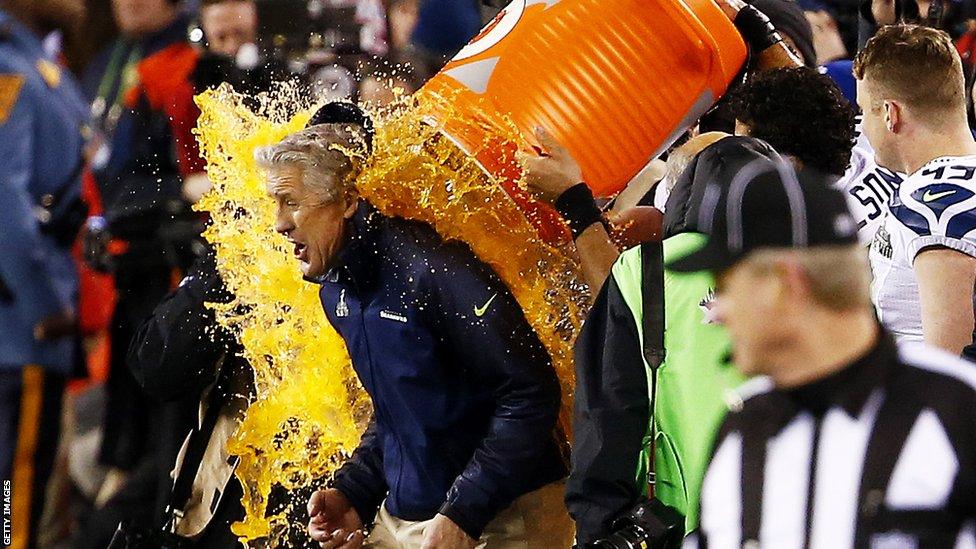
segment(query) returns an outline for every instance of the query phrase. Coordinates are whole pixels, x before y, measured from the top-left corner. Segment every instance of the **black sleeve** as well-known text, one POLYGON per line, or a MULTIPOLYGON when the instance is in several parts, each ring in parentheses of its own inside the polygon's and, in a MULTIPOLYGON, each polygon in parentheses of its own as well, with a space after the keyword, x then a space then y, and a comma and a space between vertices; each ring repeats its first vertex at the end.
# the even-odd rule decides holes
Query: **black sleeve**
POLYGON ((232 298, 225 289, 216 268, 212 251, 198 259, 190 275, 156 307, 152 314, 139 328, 130 344, 127 357, 128 364, 138 384, 150 395, 161 400, 175 400, 201 391, 216 379, 216 365, 220 356, 231 348, 233 338, 217 327, 214 312, 205 306, 205 302, 228 302, 232 298))
POLYGON ((527 321, 520 306, 503 282, 464 245, 446 244, 438 247, 431 260, 429 290, 435 322, 460 364, 486 386, 493 388, 494 404, 486 436, 450 489, 440 511, 475 539, 479 538, 486 524, 518 497, 539 486, 541 476, 555 473, 555 481, 565 474, 554 439, 560 404, 561 390, 548 353, 527 321))
POLYGON ((388 490, 383 472, 383 459, 380 433, 375 418, 371 418, 369 425, 361 438, 360 444, 349 458, 336 473, 333 486, 346 496, 365 525, 372 523, 378 509, 388 490))
POLYGON ((648 430, 651 414, 647 380, 635 318, 624 301, 615 279, 611 275, 601 290, 575 344, 576 386, 574 409, 574 440, 572 450, 571 469, 566 492, 566 504, 577 525, 577 539, 580 544, 591 543, 609 533, 612 520, 633 506, 642 494, 637 475, 643 439, 648 430))

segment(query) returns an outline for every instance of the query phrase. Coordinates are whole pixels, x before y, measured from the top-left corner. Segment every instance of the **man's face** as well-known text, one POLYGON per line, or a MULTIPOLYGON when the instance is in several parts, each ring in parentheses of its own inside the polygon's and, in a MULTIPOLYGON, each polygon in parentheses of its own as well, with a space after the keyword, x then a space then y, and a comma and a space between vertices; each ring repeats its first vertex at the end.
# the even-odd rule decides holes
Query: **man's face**
POLYGON ((728 330, 733 346, 734 360, 737 368, 746 376, 769 374, 777 366, 776 359, 779 350, 783 348, 792 315, 784 307, 782 287, 773 273, 760 273, 746 263, 741 261, 718 276, 716 306, 718 319, 728 330))
POLYGON ((171 23, 177 12, 177 7, 168 0, 112 0, 114 15, 120 31, 125 35, 131 37, 140 37, 149 35, 161 30, 171 23))
POLYGON ((201 15, 201 24, 211 51, 229 57, 235 57, 242 46, 256 41, 258 23, 256 5, 252 0, 226 0, 216 4, 210 4, 202 8, 201 15))
POLYGON ((332 266, 345 238, 345 220, 353 216, 359 199, 354 193, 324 205, 315 192, 310 192, 304 184, 303 169, 296 166, 284 166, 271 171, 268 178, 268 191, 277 203, 275 230, 286 237, 294 246, 293 254, 299 262, 302 273, 306 278, 315 278, 326 274, 332 266))
POLYGON ((875 152, 876 162, 883 167, 899 170, 904 169, 897 165, 897 158, 895 146, 897 136, 888 130, 885 110, 881 98, 877 96, 877 92, 867 79, 858 79, 856 83, 857 102, 861 107, 863 112, 861 128, 875 152))

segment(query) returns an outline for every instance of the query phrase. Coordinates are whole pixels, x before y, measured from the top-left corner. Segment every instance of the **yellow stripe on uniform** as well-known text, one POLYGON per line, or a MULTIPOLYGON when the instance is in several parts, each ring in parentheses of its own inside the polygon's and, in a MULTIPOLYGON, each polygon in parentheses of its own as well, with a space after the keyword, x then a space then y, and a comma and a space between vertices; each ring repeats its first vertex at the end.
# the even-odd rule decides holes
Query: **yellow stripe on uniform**
POLYGON ((24 77, 19 74, 0 74, 0 124, 4 124, 17 101, 22 87, 24 83, 24 77))
POLYGON ((28 365, 23 370, 23 375, 20 414, 17 435, 17 443, 13 461, 12 504, 12 549, 27 549, 30 535, 31 499, 33 490, 35 457, 37 452, 42 407, 44 375, 42 368, 36 365, 28 365))

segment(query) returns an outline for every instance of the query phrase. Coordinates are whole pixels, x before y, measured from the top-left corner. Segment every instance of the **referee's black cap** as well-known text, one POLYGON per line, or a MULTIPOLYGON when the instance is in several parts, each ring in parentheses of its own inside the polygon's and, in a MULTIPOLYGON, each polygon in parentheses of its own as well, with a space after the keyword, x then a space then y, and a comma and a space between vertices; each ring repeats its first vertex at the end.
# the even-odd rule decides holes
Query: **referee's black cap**
POLYGON ((759 156, 742 167, 727 181, 713 181, 706 187, 699 212, 698 228, 710 237, 704 247, 667 265, 668 269, 679 272, 711 270, 719 271, 731 266, 751 251, 762 248, 802 248, 835 245, 849 245, 857 242, 857 224, 850 212, 842 192, 825 184, 823 179, 799 176, 787 160, 777 155, 771 157, 759 156))

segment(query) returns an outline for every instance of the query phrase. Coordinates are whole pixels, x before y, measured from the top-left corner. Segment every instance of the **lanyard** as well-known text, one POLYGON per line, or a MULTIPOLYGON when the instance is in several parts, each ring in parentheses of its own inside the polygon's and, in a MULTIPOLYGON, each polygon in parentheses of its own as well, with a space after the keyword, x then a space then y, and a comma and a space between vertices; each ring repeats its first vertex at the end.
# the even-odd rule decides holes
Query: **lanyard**
POLYGON ((137 45, 132 48, 124 64, 121 64, 126 45, 120 41, 114 49, 108 65, 99 85, 96 97, 92 104, 92 117, 100 121, 103 129, 109 133, 113 130, 121 114, 122 100, 126 91, 134 84, 137 77, 135 65, 141 57, 141 47, 137 45), (116 74, 120 78, 115 96, 110 107, 108 103, 108 98, 116 79, 116 74))

